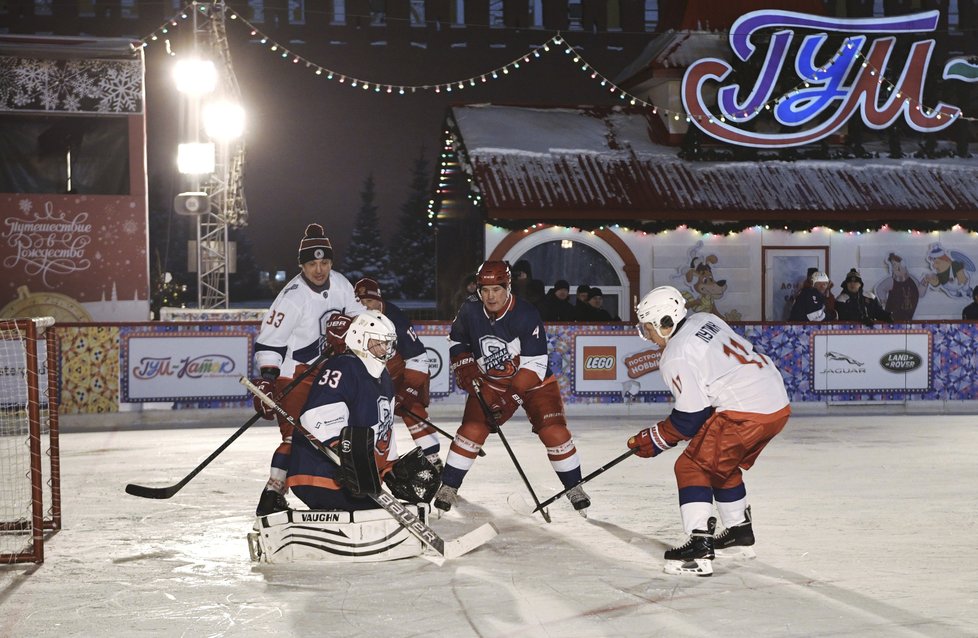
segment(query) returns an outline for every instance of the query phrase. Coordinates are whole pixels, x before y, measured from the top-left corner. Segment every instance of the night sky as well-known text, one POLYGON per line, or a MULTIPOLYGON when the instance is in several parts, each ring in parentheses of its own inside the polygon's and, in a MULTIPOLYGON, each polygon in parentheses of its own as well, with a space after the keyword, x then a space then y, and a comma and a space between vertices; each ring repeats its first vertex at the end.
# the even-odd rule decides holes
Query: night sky
MULTIPOLYGON (((446 109, 450 104, 477 103, 548 105, 613 104, 620 101, 577 67, 563 51, 548 53, 497 80, 452 93, 427 91, 401 96, 365 90, 325 79, 303 63, 295 64, 255 42, 244 25, 228 21, 228 34, 235 70, 248 115, 245 191, 250 213, 248 231, 260 269, 296 271, 296 249, 306 223, 323 222, 336 252, 336 268, 341 271, 366 176, 373 174, 385 242, 395 235, 397 214, 409 194, 412 167, 423 149, 430 175, 436 170, 446 109)), ((471 78, 506 64, 552 38, 553 32, 472 28, 440 31, 411 31, 399 39, 386 30, 360 30, 350 27, 296 43, 294 34, 267 35, 317 65, 369 81, 402 85, 434 84, 471 78)), ((172 170, 179 133, 179 108, 168 70, 175 58, 167 56, 159 43, 146 48, 149 175, 172 170)), ((566 37, 593 67, 612 79, 641 52, 653 34, 607 34, 596 36, 571 31, 566 37)), ((187 51, 174 41, 174 52, 187 51)))

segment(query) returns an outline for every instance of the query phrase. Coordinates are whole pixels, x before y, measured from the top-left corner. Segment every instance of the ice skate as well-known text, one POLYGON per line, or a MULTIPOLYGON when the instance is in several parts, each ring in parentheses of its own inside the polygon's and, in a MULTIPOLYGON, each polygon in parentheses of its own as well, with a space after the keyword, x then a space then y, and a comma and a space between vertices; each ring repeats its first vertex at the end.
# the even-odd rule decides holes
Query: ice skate
POLYGON ((583 517, 587 519, 587 508, 589 508, 591 504, 590 498, 584 491, 582 486, 578 485, 568 491, 566 495, 576 511, 583 517))
POLYGON ((755 540, 752 530, 752 522, 750 506, 745 511, 746 520, 742 523, 725 529, 714 537, 715 556, 723 558, 740 558, 749 559, 757 557, 753 547, 755 540))
POLYGON ((269 515, 276 512, 285 511, 289 509, 288 503, 284 495, 269 489, 265 489, 262 493, 256 511, 256 516, 260 517, 269 515))
POLYGON ((713 535, 716 523, 716 518, 710 516, 706 530, 694 530, 685 544, 666 551, 664 555, 665 561, 664 572, 673 575, 684 575, 709 576, 713 574, 712 562, 715 556, 713 535))
POLYGON ((435 495, 433 502, 434 507, 441 511, 446 512, 450 510, 457 500, 457 488, 442 484, 439 488, 435 495))

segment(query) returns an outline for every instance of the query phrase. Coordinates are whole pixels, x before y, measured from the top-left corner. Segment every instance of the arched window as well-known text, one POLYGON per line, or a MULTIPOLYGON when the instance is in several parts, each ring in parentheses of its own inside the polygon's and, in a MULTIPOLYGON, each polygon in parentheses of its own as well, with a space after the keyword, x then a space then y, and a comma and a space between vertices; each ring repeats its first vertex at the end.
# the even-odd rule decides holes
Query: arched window
POLYGON ((513 248, 517 251, 523 249, 522 255, 507 259, 514 265, 519 259, 528 261, 532 269, 533 277, 542 281, 547 291, 551 289, 556 281, 562 279, 570 282, 571 296, 575 294, 577 287, 584 284, 601 289, 603 300, 602 306, 614 318, 630 316, 623 304, 627 304, 625 283, 622 279, 620 264, 613 264, 610 259, 595 248, 582 242, 571 239, 557 239, 543 242, 529 248, 522 242, 513 248))

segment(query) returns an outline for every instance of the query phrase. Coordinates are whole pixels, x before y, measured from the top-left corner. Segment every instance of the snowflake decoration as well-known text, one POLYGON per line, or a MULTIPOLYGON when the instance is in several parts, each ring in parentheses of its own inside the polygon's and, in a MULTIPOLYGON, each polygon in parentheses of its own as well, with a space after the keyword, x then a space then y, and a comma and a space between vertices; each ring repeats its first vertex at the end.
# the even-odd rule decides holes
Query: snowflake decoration
POLYGON ((128 220, 122 224, 122 228, 123 232, 127 235, 134 236, 138 231, 138 226, 134 220, 128 220))
POLYGON ((31 212, 33 208, 33 204, 31 200, 26 198, 22 199, 18 202, 18 208, 22 213, 26 214, 31 212))
POLYGON ((141 70, 139 64, 126 62, 113 64, 103 72, 98 85, 99 93, 99 111, 128 112, 136 111, 139 107, 142 84, 141 70))

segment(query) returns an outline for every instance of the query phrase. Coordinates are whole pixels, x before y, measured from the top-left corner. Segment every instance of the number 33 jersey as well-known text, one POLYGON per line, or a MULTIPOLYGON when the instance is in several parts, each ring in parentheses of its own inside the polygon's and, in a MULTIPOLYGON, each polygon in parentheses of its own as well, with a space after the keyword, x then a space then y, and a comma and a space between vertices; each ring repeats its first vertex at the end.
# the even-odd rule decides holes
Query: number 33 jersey
POLYGON ((709 313, 695 313, 687 316, 683 325, 667 343, 658 366, 665 382, 675 398, 675 410, 694 413, 712 406, 717 411, 730 411, 771 414, 787 406, 789 402, 781 374, 770 358, 756 351, 750 342, 733 331, 731 327, 717 316, 709 313))

